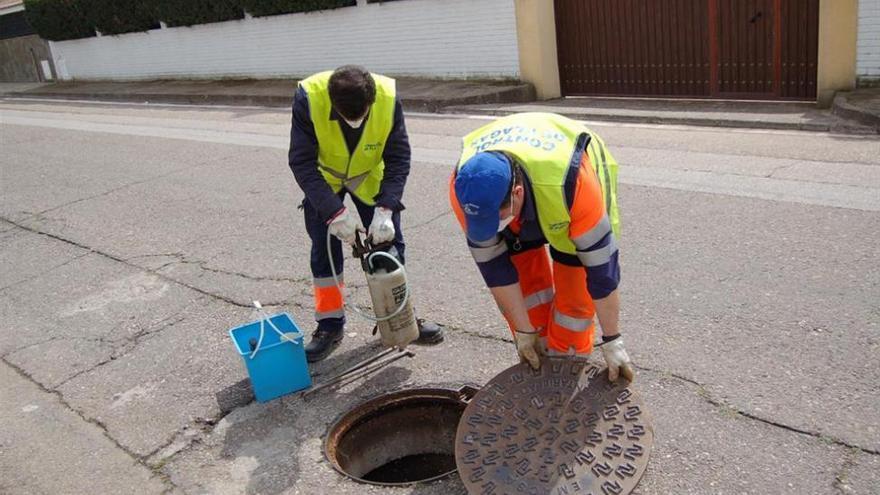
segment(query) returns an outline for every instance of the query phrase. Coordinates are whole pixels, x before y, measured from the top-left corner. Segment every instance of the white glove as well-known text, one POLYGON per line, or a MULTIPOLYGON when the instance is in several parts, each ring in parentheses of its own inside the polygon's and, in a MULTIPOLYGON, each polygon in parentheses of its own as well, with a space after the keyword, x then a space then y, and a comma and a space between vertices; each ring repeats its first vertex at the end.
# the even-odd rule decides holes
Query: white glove
POLYGON ((625 379, 632 382, 634 378, 634 373, 630 358, 625 350, 622 337, 619 337, 614 340, 604 343, 601 347, 609 372, 608 373, 609 379, 612 383, 617 380, 619 374, 622 374, 625 379))
POLYGON ((372 244, 382 244, 394 240, 395 234, 395 230, 392 219, 393 210, 383 207, 375 207, 374 214, 369 230, 369 235, 372 235, 372 244))
POLYGON ((359 220, 349 213, 347 208, 343 208, 342 212, 335 217, 328 226, 329 233, 347 244, 352 246, 355 242, 356 231, 364 232, 364 229, 359 220))
POLYGON ((539 369, 541 365, 540 356, 545 355, 543 344, 540 339, 540 334, 538 330, 531 332, 515 332, 515 341, 518 353, 522 361, 528 362, 535 370, 539 369))

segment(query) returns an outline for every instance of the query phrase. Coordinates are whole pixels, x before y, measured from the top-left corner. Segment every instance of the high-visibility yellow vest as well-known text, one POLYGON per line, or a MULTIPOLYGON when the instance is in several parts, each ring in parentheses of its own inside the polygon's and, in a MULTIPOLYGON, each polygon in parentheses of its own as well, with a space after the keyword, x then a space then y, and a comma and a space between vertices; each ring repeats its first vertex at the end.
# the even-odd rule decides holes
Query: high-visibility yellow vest
POLYGON ((303 80, 298 84, 307 92, 310 114, 318 142, 318 166, 323 176, 334 192, 338 192, 344 187, 366 204, 373 205, 375 196, 379 193, 384 172, 383 152, 394 121, 396 86, 394 80, 377 74, 371 74, 376 84, 376 100, 370 110, 362 135, 354 152, 350 154, 338 120, 331 120, 330 115, 332 107, 328 89, 329 80, 332 72, 328 71, 313 75, 303 80))
POLYGON ((569 175, 570 167, 578 167, 585 147, 601 186, 606 210, 614 235, 619 238, 620 226, 617 198, 617 181, 618 165, 600 138, 580 123, 562 116, 550 113, 520 113, 499 119, 467 135, 463 141, 463 149, 458 168, 476 153, 487 151, 499 151, 508 153, 516 158, 530 181, 535 199, 539 224, 545 237, 554 248, 564 253, 576 254, 576 247, 569 237, 570 213, 565 197, 565 185, 568 177, 576 178, 576 174, 569 175))

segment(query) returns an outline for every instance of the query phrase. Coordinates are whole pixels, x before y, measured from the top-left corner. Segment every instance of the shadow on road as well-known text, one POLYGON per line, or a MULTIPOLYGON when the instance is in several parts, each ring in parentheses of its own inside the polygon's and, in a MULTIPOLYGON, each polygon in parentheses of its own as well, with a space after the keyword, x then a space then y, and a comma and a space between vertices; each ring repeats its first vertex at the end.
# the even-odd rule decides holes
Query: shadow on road
MULTIPOLYGON (((322 460, 307 469, 300 465, 302 459, 318 459, 323 457, 323 442, 328 428, 343 414, 364 400, 399 388, 410 379, 413 371, 404 367, 391 365, 362 380, 355 381, 353 386, 345 387, 346 392, 331 388, 317 393, 306 400, 296 395, 259 405, 260 409, 257 414, 229 426, 225 432, 220 457, 232 460, 232 470, 241 470, 242 481, 246 483, 243 493, 276 495, 292 488, 311 490, 314 476, 302 471, 317 469, 324 471, 332 468, 322 460)), ((316 366, 327 376, 332 376, 358 361, 375 354, 381 347, 377 345, 366 345, 334 356, 316 366)), ((217 402, 224 414, 231 410, 249 404, 253 399, 249 381, 245 379, 217 393, 217 402)), ((342 476, 335 473, 320 476, 342 476)))

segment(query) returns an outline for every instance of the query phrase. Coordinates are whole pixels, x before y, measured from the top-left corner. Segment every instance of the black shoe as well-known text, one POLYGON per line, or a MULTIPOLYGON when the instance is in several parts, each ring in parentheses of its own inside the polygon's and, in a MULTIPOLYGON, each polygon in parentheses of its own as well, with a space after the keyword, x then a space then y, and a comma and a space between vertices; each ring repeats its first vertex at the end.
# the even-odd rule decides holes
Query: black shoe
POLYGON ((313 333, 311 341, 306 345, 305 350, 306 356, 309 363, 317 362, 322 360, 329 356, 339 345, 343 339, 344 333, 344 329, 334 330, 319 329, 313 333))
POLYGON ((426 321, 422 319, 417 319, 417 321, 419 332, 419 337, 416 342, 422 344, 434 344, 442 342, 444 339, 444 333, 443 326, 436 323, 426 321))

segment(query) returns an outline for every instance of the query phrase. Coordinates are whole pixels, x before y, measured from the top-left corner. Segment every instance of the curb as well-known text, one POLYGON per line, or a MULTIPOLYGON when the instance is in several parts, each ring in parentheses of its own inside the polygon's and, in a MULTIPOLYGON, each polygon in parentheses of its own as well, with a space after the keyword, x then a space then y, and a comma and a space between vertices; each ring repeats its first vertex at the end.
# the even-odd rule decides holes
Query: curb
MULTIPOLYGON (((567 112, 554 109, 554 113, 576 120, 587 121, 665 125, 681 125, 705 127, 750 129, 765 130, 786 130, 867 135, 880 133, 878 129, 873 127, 844 122, 825 123, 762 121, 730 119, 716 119, 692 117, 667 117, 652 115, 636 115, 597 113, 567 112)), ((506 116, 520 112, 523 110, 482 109, 460 106, 449 106, 440 111, 446 114, 474 114, 496 116, 506 116)))
POLYGON ((401 102, 406 110, 437 112, 445 113, 445 108, 468 105, 519 103, 528 103, 536 101, 536 90, 531 84, 522 84, 490 93, 454 98, 439 99, 421 98, 409 98, 401 95, 401 102))
POLYGON ((880 115, 865 111, 863 108, 850 104, 848 100, 849 92, 838 93, 834 98, 831 111, 833 115, 852 120, 868 127, 873 128, 875 132, 880 133, 880 115))
POLYGON ((193 95, 171 94, 145 94, 85 93, 76 94, 66 93, 42 92, 30 93, 21 92, 17 93, 7 93, 0 95, 5 97, 30 98, 44 98, 62 100, 89 100, 136 103, 200 104, 207 105, 251 106, 274 107, 289 107, 292 102, 292 98, 273 96, 243 95, 193 95))
MULTIPOLYGON (((244 106, 257 106, 279 108, 289 108, 292 103, 292 93, 288 96, 268 95, 200 94, 150 93, 78 93, 43 91, 17 92, 0 93, 0 97, 35 98, 47 98, 63 100, 93 100, 138 103, 157 103, 244 106)), ((409 98, 401 94, 401 102, 407 110, 437 112, 446 107, 458 105, 518 103, 528 103, 536 100, 535 88, 530 84, 520 84, 515 86, 509 86, 497 91, 468 96, 439 99, 418 96, 409 98)))
MULTIPOLYGON (((831 114, 842 120, 825 122, 797 122, 744 120, 734 118, 726 119, 653 115, 649 114, 626 114, 602 112, 568 112, 554 107, 553 112, 576 120, 661 125, 679 125, 705 127, 765 130, 784 130, 863 135, 880 134, 880 116, 863 111, 860 107, 849 104, 846 97, 848 93, 842 93, 835 97, 831 114)), ((253 106, 271 108, 290 108, 292 97, 273 95, 199 94, 151 93, 86 93, 74 94, 66 92, 34 91, 0 93, 0 97, 31 98, 43 98, 63 100, 89 100, 136 103, 245 106, 253 106)), ((494 116, 505 116, 524 111, 499 108, 475 108, 474 105, 490 105, 528 103, 536 101, 535 88, 530 84, 524 83, 514 86, 504 87, 498 91, 475 95, 440 99, 420 97, 407 98, 402 95, 401 100, 407 110, 447 114, 472 114, 494 116)))

